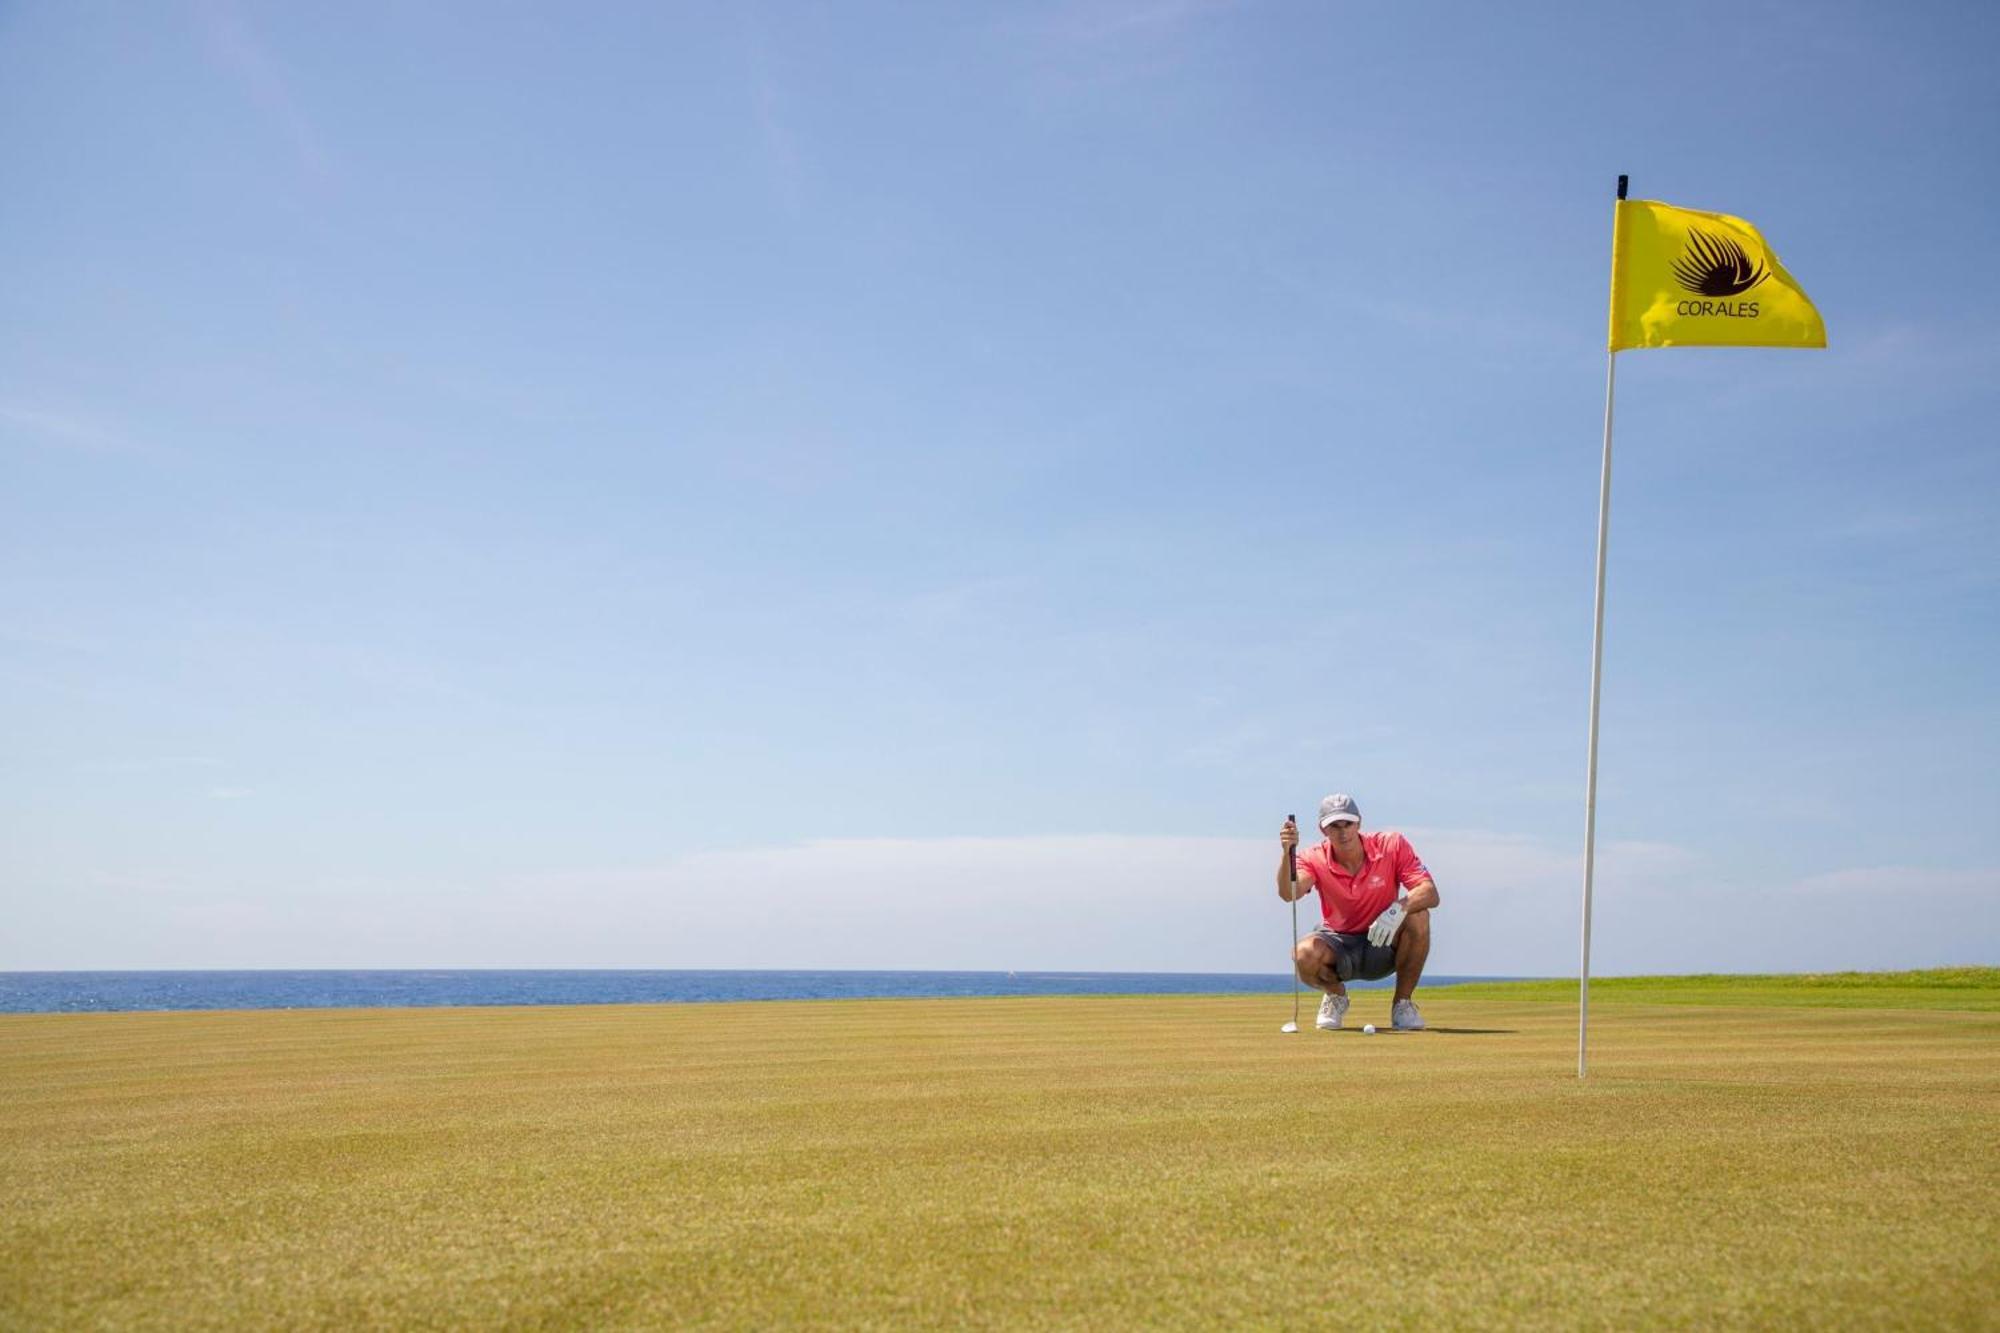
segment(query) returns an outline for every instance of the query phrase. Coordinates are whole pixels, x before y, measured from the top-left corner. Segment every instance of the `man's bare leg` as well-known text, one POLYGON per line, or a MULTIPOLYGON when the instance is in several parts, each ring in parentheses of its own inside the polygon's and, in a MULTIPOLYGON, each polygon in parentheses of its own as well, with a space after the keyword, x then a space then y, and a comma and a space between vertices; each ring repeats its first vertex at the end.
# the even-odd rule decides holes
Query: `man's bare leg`
POLYGON ((1410 1000, 1421 976, 1430 948, 1431 938, 1429 909, 1408 913, 1397 935, 1394 946, 1396 969, 1395 1001, 1410 1000))
POLYGON ((1333 949, 1316 936, 1307 936, 1297 942, 1294 955, 1297 974, 1304 985, 1331 994, 1345 994, 1345 988, 1335 970, 1333 949))

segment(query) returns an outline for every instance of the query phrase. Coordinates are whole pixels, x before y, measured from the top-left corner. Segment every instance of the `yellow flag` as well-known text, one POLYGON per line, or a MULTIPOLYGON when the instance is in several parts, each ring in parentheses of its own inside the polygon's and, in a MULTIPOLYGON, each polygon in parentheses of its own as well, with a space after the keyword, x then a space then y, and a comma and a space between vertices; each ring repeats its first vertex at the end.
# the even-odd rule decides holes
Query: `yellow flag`
POLYGON ((1820 314, 1753 225, 1738 217, 1680 208, 1650 200, 1620 200, 1617 205, 1613 250, 1609 332, 1609 350, 1678 346, 1760 346, 1825 347, 1825 330, 1820 314))

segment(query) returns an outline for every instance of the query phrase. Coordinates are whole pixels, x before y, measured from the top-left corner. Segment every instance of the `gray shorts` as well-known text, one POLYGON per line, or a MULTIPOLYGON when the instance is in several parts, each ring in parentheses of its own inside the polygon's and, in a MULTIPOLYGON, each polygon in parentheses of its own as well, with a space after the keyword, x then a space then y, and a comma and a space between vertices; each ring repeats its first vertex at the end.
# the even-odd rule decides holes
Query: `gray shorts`
POLYGON ((1341 981, 1360 980, 1377 980, 1393 975, 1395 971, 1394 947, 1371 945, 1365 933, 1340 933, 1322 925, 1314 930, 1314 937, 1328 945, 1333 951, 1336 974, 1341 981))

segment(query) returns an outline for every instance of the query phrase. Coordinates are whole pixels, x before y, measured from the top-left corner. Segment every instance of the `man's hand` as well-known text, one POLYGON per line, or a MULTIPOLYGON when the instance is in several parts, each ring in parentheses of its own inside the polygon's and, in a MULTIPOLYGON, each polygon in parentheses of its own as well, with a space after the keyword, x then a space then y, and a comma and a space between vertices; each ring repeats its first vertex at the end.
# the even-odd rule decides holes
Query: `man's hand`
POLYGON ((1406 916, 1406 910, 1403 902, 1399 901, 1392 904, 1380 914, 1369 928, 1367 934, 1369 943, 1377 947, 1387 947, 1391 944, 1406 916))
POLYGON ((1295 903, 1303 894, 1296 876, 1296 849, 1298 842, 1298 829, 1294 818, 1288 817, 1281 830, 1281 854, 1277 875, 1280 899, 1295 903))

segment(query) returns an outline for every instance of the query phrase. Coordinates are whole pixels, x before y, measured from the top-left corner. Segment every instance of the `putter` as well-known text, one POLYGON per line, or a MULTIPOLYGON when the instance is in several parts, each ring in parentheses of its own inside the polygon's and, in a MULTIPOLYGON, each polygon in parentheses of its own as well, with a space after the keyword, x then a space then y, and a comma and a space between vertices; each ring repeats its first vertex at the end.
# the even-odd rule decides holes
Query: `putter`
MULTIPOLYGON (((1290 899, 1291 913, 1291 933, 1288 939, 1288 963, 1291 967, 1294 982, 1293 1009, 1292 1020, 1281 1027, 1281 1033, 1294 1034, 1298 1033, 1299 1001, 1300 993, 1296 962, 1290 958, 1298 937, 1296 896, 1290 899)), ((1288 893, 1295 892, 1295 849, 1287 847, 1285 861, 1288 893)), ((1288 822, 1295 823, 1297 817, 1288 814, 1288 822)))

